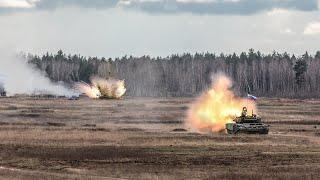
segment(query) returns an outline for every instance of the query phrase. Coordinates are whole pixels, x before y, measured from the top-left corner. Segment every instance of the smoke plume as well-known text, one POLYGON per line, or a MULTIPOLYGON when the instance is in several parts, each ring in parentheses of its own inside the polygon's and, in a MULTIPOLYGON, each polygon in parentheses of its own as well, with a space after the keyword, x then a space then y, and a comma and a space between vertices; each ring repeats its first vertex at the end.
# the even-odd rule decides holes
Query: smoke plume
POLYGON ((120 80, 111 78, 105 79, 97 77, 93 77, 92 79, 91 77, 91 85, 88 84, 83 82, 77 83, 75 86, 76 89, 82 93, 86 94, 88 97, 97 99, 98 98, 117 99, 121 98, 125 94, 126 90, 124 80, 120 80))
POLYGON ((27 63, 26 59, 20 58, 12 51, 0 51, 0 73, 3 77, 2 83, 8 95, 10 96, 18 94, 25 94, 29 95, 34 94, 48 94, 60 96, 70 96, 77 95, 77 93, 61 84, 57 83, 52 83, 49 78, 46 77, 45 74, 36 69, 27 63))

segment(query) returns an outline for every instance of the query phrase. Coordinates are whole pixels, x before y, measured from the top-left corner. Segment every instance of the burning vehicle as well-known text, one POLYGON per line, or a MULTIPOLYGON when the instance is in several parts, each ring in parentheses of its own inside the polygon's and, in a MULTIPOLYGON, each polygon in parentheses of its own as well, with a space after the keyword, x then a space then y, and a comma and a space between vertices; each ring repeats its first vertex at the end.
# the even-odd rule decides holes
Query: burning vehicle
POLYGON ((245 107, 244 106, 242 111, 241 116, 235 118, 233 123, 226 123, 226 129, 228 134, 247 133, 251 133, 268 134, 269 130, 269 125, 265 124, 261 122, 261 118, 255 114, 254 115, 252 110, 252 115, 248 115, 247 112, 247 108, 245 107))
POLYGON ((75 86, 76 89, 87 96, 94 99, 121 99, 124 95, 126 91, 125 84, 124 80, 120 80, 112 78, 105 79, 97 77, 95 77, 91 79, 91 84, 88 84, 84 82, 77 83, 75 86))

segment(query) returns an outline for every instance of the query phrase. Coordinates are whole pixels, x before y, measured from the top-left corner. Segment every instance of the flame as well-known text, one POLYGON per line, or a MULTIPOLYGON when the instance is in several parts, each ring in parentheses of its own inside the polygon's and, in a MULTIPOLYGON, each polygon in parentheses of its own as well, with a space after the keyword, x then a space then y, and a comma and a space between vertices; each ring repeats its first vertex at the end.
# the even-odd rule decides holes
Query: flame
POLYGON ((99 77, 95 77, 91 79, 91 81, 92 85, 82 82, 76 84, 76 89, 77 89, 82 93, 86 94, 88 97, 97 99, 98 98, 120 99, 125 93, 126 91, 124 80, 119 80, 111 78, 107 79, 97 78, 99 77))
POLYGON ((201 95, 191 106, 188 112, 187 120, 187 124, 196 130, 200 132, 206 131, 219 132, 224 131, 226 123, 231 123, 234 118, 241 115, 242 109, 245 105, 249 112, 255 110, 255 103, 245 98, 240 98, 235 96, 233 92, 230 88, 232 85, 232 81, 227 77, 223 75, 219 75, 215 80, 212 85, 211 89, 201 95))

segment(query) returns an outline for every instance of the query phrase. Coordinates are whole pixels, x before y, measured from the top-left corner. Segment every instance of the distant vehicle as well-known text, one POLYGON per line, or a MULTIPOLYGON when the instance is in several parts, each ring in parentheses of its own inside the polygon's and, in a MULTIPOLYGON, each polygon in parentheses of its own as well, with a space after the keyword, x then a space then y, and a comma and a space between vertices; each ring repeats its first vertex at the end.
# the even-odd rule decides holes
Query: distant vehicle
POLYGON ((0 73, 0 97, 5 97, 6 96, 6 92, 4 86, 5 83, 4 83, 6 79, 6 76, 0 73))
POLYGON ((79 96, 72 96, 67 99, 69 100, 79 100, 79 96))
POLYGON ((261 122, 261 118, 257 116, 258 115, 252 113, 252 115, 247 115, 247 108, 245 107, 244 106, 242 112, 241 116, 235 118, 233 123, 227 123, 226 125, 226 129, 228 134, 247 133, 253 133, 264 134, 268 134, 269 130, 269 125, 265 124, 261 122))
POLYGON ((6 91, 1 91, 0 89, 0 97, 6 97, 6 91))

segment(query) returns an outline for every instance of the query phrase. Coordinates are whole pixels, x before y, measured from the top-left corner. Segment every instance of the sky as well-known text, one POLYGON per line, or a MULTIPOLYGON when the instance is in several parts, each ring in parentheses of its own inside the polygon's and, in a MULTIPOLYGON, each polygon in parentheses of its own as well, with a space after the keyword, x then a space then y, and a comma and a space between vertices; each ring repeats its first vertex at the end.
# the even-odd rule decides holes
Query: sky
POLYGON ((35 54, 54 53, 61 49, 68 54, 80 54, 86 56, 111 57, 118 57, 126 55, 132 55, 136 56, 149 55, 154 57, 174 54, 202 52, 223 53, 229 53, 247 51, 251 48, 266 53, 272 53, 273 51, 293 53, 299 55, 307 51, 313 54, 320 49, 320 0, 0 0, 0 49, 13 49, 17 52, 21 51, 35 54))

